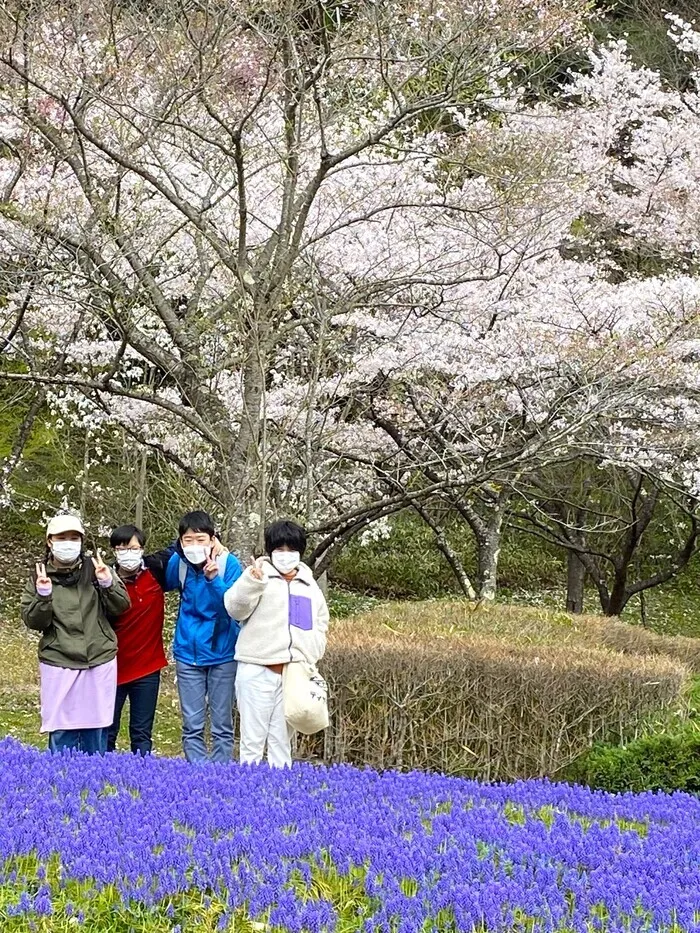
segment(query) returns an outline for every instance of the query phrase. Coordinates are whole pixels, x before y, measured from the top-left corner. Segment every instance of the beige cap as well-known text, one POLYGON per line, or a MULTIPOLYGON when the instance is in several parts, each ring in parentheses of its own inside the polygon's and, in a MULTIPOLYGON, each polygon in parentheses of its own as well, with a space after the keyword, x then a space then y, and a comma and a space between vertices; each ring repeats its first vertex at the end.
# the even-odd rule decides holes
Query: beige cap
POLYGON ((67 514, 59 514, 52 518, 47 525, 47 538, 59 534, 69 531, 75 531, 84 536, 85 532, 81 519, 77 515, 67 514))

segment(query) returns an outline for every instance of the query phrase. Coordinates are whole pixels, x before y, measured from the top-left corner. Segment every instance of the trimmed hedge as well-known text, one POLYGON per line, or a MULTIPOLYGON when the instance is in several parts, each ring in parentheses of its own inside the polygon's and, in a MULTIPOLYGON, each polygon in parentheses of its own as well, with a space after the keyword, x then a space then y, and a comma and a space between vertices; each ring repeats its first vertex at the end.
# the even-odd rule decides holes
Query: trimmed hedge
POLYGON ((301 740, 300 753, 330 762, 347 762, 379 768, 428 769, 492 780, 524 778, 543 775, 558 776, 596 742, 620 743, 634 738, 652 713, 681 707, 689 670, 675 658, 638 656, 588 644, 590 637, 573 637, 569 618, 551 624, 563 643, 536 630, 537 614, 513 608, 502 614, 496 607, 479 618, 461 602, 387 606, 334 624, 322 668, 331 689, 331 726, 323 735, 301 740))
POLYGON ((600 644, 624 654, 662 656, 677 659, 694 673, 700 673, 700 639, 681 635, 661 635, 637 625, 633 625, 617 620, 596 620, 597 638, 600 644))

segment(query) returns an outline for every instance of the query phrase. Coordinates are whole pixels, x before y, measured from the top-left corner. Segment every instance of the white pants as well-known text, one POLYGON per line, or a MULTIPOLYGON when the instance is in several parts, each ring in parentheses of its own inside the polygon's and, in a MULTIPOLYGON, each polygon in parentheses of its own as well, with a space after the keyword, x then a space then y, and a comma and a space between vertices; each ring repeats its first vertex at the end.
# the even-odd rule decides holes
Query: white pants
POLYGON ((238 662, 235 686, 240 722, 240 763, 261 763, 266 741, 268 764, 273 767, 291 766, 291 738, 294 731, 288 727, 284 714, 282 683, 282 676, 264 666, 245 662, 238 662))

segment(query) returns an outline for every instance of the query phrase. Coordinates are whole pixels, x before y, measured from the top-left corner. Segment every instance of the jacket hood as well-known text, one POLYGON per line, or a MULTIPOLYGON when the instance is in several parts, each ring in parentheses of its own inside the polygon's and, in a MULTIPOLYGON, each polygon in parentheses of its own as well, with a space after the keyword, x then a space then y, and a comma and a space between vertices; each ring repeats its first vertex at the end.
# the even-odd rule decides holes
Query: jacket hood
POLYGON ((73 564, 66 566, 58 566, 53 563, 50 553, 45 562, 47 573, 53 582, 60 586, 72 586, 80 582, 92 582, 94 579, 94 569, 91 561, 86 560, 82 552, 80 556, 73 564))

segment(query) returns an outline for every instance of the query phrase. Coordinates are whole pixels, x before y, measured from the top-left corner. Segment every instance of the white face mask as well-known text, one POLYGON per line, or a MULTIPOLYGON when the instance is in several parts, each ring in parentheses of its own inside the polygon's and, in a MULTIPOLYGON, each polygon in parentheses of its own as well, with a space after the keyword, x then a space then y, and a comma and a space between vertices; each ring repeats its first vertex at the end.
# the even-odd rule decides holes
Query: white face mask
POLYGON ((189 545, 183 547, 183 553, 189 562, 196 566, 205 562, 209 556, 210 551, 210 547, 202 545, 189 545))
POLYGON ((273 550, 271 556, 271 560, 274 567, 282 574, 287 574, 296 569, 299 565, 301 560, 301 556, 299 552, 282 550, 273 550))
POLYGON ((134 571, 141 567, 144 553, 143 549, 131 549, 133 550, 115 551, 118 566, 128 572, 134 571))
POLYGON ((51 543, 51 550, 55 559, 61 563, 70 564, 76 561, 80 556, 82 549, 82 541, 58 540, 51 543))

